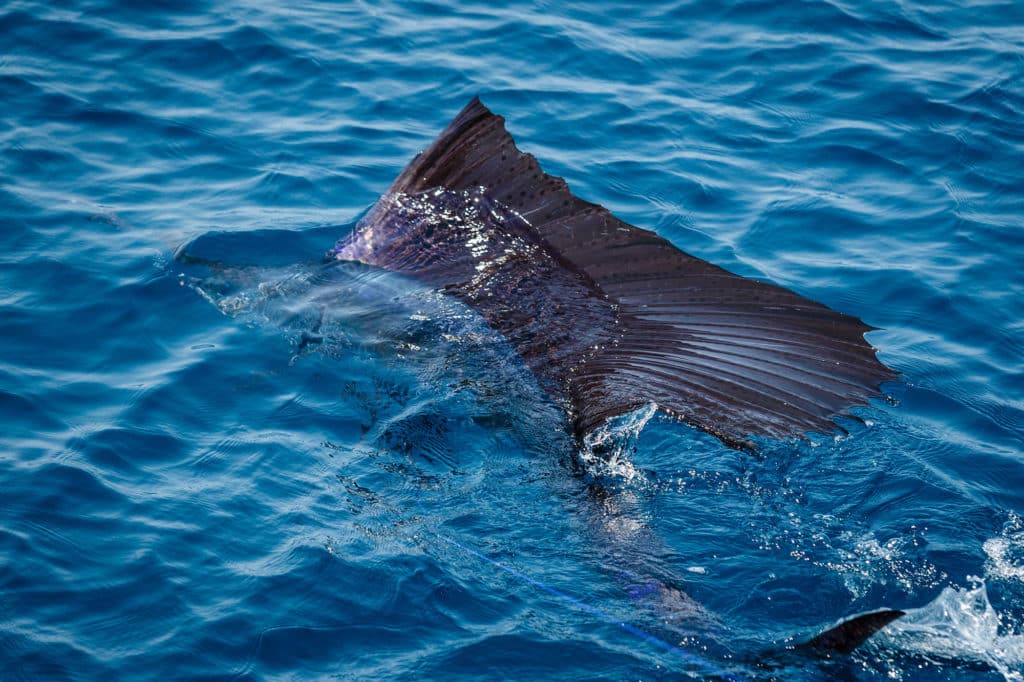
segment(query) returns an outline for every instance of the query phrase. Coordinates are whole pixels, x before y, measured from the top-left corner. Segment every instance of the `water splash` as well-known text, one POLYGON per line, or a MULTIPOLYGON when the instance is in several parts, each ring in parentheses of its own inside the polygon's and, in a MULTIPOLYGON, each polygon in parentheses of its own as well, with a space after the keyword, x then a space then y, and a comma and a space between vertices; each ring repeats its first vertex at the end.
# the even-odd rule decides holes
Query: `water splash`
POLYGON ((988 576, 999 579, 1024 582, 1024 520, 1018 515, 1012 513, 1001 534, 984 542, 983 549, 988 558, 986 572, 988 576))
POLYGON ((1006 632, 1003 620, 990 603, 985 582, 981 578, 968 577, 974 584, 969 588, 951 586, 944 589, 935 600, 921 608, 908 610, 905 616, 888 627, 887 634, 896 645, 909 653, 921 655, 929 659, 952 660, 968 663, 982 663, 996 670, 1007 680, 1024 680, 1024 634, 1006 632))
POLYGON ((631 460, 631 455, 636 449, 637 439, 644 428, 657 412, 657 406, 651 403, 643 407, 618 417, 609 420, 585 436, 580 451, 580 459, 589 474, 600 478, 607 477, 620 479, 627 483, 646 481, 644 473, 631 460))

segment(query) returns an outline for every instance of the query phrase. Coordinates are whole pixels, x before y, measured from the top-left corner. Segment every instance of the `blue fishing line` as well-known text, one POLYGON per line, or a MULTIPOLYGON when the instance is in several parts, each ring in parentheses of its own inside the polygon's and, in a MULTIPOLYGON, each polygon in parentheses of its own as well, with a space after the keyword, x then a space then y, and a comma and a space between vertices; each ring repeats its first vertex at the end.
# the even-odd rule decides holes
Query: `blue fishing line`
POLYGON ((698 656, 687 652, 627 622, 622 621, 605 612, 578 599, 556 588, 539 581, 521 571, 495 560, 483 553, 452 538, 432 531, 428 531, 437 538, 466 553, 570 604, 610 624, 616 625, 623 630, 654 646, 674 655, 705 673, 731 682, 740 682, 740 679, 733 674, 698 656))

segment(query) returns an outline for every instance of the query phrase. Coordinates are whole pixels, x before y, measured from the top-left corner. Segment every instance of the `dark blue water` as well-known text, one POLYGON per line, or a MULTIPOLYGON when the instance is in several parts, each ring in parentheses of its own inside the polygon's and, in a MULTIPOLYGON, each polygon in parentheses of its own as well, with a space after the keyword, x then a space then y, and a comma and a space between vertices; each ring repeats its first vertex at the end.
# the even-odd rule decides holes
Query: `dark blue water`
POLYGON ((1020 680, 1024 666, 1024 4, 1006 3, 829 2, 507 3, 15 2, 0 6, 0 678, 5 679, 672 679, 727 671, 739 679, 1020 680), (756 454, 739 452, 670 419, 642 411, 611 432, 619 457, 606 465, 582 460, 560 407, 547 399, 510 349, 464 306, 391 275, 358 268, 323 270, 316 262, 462 106, 475 94, 507 120, 516 141, 581 195, 727 269, 781 284, 880 327, 868 338, 902 378, 843 438, 769 444, 756 454), (886 606, 911 613, 850 657, 828 662, 778 652, 846 615, 886 606))

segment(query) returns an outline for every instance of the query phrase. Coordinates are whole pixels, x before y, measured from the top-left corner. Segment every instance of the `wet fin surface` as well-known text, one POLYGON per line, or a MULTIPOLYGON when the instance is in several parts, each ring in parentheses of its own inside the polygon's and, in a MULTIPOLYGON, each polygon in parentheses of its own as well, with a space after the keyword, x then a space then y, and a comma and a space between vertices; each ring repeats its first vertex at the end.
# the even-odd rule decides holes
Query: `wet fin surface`
MULTIPOLYGON (((404 243, 391 256, 366 261, 402 271, 411 257, 427 280, 463 298, 509 339, 535 372, 547 379, 553 393, 569 400, 576 432, 583 435, 611 417, 650 403, 732 444, 743 445, 749 436, 784 438, 812 432, 832 433, 839 428, 833 418, 877 395, 879 385, 896 375, 876 359, 874 349, 863 339, 870 326, 781 287, 736 275, 685 253, 657 234, 622 222, 604 208, 573 196, 563 179, 544 174, 534 157, 518 150, 502 120, 474 98, 431 145, 405 168, 386 195, 355 232, 394 233, 401 222, 387 206, 396 197, 424 197, 437 190, 483 200, 516 216, 485 232, 493 247, 472 264, 463 253, 456 267, 442 249, 432 255, 429 243, 404 243), (517 254, 504 272, 504 282, 488 282, 485 289, 465 286, 473 273, 509 249, 517 254), (509 241, 534 242, 533 263, 509 241), (528 316, 540 316, 528 334, 521 333, 528 316), (546 347, 548 361, 530 358, 546 347), (449 267, 423 268, 434 260, 449 267)), ((357 257, 339 242, 337 257, 357 257)))
POLYGON ((898 610, 881 610, 856 616, 848 619, 822 633, 798 648, 812 650, 824 653, 834 652, 848 654, 881 629, 906 613, 898 610))

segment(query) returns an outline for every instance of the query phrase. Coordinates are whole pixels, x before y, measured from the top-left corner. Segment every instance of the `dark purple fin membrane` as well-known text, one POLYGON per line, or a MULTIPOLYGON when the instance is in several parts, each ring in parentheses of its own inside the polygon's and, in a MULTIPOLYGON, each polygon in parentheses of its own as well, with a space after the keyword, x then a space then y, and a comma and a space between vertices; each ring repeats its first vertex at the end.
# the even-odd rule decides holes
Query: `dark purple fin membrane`
POLYGON ((573 196, 564 180, 543 173, 534 157, 519 151, 503 123, 475 97, 426 150, 417 156, 398 177, 386 196, 419 195, 438 187, 450 193, 481 192, 490 201, 517 214, 543 247, 533 266, 522 260, 504 273, 506 290, 468 291, 463 277, 433 273, 434 284, 449 287, 507 336, 534 371, 558 387, 552 392, 570 399, 576 432, 583 435, 611 417, 650 403, 734 445, 745 445, 749 436, 787 438, 811 432, 832 433, 839 428, 833 418, 877 395, 881 383, 895 378, 894 372, 879 362, 863 335, 872 329, 859 320, 777 286, 739 276, 683 252, 655 233, 621 222, 606 209, 573 196))

